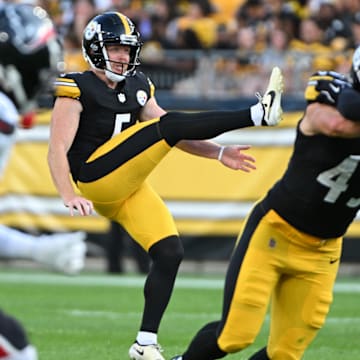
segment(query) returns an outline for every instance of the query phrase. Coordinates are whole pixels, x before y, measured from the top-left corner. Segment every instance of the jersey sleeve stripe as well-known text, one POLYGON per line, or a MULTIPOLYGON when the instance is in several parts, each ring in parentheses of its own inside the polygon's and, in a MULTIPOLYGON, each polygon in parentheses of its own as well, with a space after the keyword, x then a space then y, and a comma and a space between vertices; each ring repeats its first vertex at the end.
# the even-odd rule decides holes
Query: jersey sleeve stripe
POLYGON ((79 98, 81 94, 79 87, 73 79, 69 79, 59 78, 54 82, 55 88, 55 96, 58 97, 62 97, 79 98))

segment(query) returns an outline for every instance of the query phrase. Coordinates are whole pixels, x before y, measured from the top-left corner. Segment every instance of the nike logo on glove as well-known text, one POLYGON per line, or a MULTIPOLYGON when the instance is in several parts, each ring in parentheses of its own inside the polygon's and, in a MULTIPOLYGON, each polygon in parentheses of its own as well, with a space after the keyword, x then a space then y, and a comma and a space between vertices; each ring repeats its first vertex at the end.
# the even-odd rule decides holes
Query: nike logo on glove
POLYGON ((329 86, 332 90, 334 93, 339 93, 340 91, 340 87, 338 86, 336 86, 331 83, 330 82, 329 86))

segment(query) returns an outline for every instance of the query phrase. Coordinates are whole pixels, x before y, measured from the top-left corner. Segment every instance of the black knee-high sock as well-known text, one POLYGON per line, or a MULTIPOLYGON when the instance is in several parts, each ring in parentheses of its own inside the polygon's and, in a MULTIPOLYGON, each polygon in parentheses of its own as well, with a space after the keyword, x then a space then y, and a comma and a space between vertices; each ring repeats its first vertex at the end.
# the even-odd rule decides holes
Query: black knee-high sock
POLYGON ((266 347, 264 347, 256 353, 252 355, 249 359, 250 360, 270 360, 270 359, 267 354, 266 349, 266 347))
POLYGON ((173 146, 181 140, 199 140, 212 138, 225 132, 241 128, 255 126, 255 125, 251 118, 250 108, 245 110, 233 111, 211 111, 195 113, 169 112, 160 118, 159 129, 161 134, 169 145, 173 146))
POLYGON ((172 236, 162 240, 151 247, 149 251, 149 254, 152 260, 152 265, 145 283, 144 292, 145 302, 143 316, 140 330, 157 333, 162 318, 170 299, 179 266, 183 257, 183 248, 180 239, 176 236, 172 236))
POLYGON ((191 342, 188 348, 182 356, 183 360, 209 360, 224 358, 227 354, 220 349, 217 344, 217 329, 220 322, 217 321, 206 324, 202 329, 200 329, 191 342))

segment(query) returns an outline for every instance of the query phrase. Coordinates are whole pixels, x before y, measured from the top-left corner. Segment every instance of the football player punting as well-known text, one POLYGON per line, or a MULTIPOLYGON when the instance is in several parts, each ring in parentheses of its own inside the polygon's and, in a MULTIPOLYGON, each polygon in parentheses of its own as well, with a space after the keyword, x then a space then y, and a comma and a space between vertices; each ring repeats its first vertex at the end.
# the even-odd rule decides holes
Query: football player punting
POLYGON ((139 332, 129 351, 130 358, 137 360, 163 360, 157 337, 159 325, 169 301, 178 269, 183 256, 183 248, 173 219, 168 209, 146 180, 147 176, 174 146, 195 155, 218 160, 224 165, 232 169, 247 171, 254 169, 253 158, 243 153, 249 146, 222 146, 207 140, 226 131, 257 125, 276 125, 281 119, 282 74, 277 67, 273 71, 267 91, 257 104, 245 110, 195 113, 167 112, 158 105, 154 96, 154 85, 142 72, 138 71, 140 49, 142 44, 138 33, 130 19, 120 13, 108 12, 97 16, 89 22, 83 33, 83 52, 91 67, 89 71, 64 75, 56 81, 56 99, 52 114, 49 153, 48 159, 54 182, 64 202, 72 214, 76 209, 80 215, 89 215, 94 209, 100 214, 121 224, 131 236, 150 254, 152 265, 144 286, 145 304, 139 332), (70 180, 70 173, 81 194, 77 195, 70 180))

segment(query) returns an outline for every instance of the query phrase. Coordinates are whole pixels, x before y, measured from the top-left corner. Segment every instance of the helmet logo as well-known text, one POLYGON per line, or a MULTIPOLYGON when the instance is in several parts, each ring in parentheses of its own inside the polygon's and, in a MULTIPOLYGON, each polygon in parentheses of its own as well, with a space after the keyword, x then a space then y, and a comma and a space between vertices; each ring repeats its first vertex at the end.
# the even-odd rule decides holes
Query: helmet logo
POLYGON ((87 40, 91 40, 95 35, 97 31, 98 25, 99 24, 95 21, 91 21, 87 26, 84 31, 84 38, 87 40))
POLYGON ((144 106, 148 98, 147 93, 143 90, 138 90, 136 94, 136 96, 138 103, 142 106, 144 106))
POLYGON ((99 46, 93 43, 90 45, 90 49, 95 52, 97 52, 99 50, 99 46))

